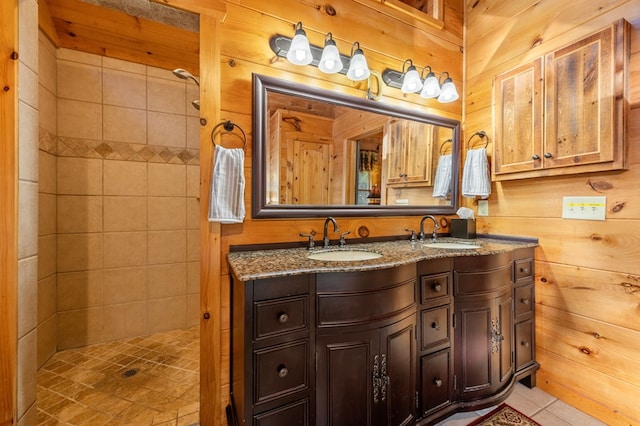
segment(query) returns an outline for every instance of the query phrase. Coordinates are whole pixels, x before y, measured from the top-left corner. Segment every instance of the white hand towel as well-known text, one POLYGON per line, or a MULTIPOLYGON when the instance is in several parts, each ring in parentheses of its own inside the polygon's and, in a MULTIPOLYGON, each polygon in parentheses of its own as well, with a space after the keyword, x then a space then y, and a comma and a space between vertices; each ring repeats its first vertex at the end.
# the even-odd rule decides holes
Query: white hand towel
POLYGON ((244 197, 245 178, 244 175, 244 150, 239 148, 228 149, 215 145, 211 189, 208 217, 210 222, 220 222, 224 224, 243 222, 245 216, 244 197))
POLYGON ((450 192, 451 180, 451 173, 452 154, 446 154, 439 157, 434 181, 432 197, 446 199, 450 192))
POLYGON ((485 148, 467 150, 467 155, 463 171, 462 188, 462 196, 472 198, 476 196, 483 198, 487 198, 491 192, 491 184, 487 156, 485 148))

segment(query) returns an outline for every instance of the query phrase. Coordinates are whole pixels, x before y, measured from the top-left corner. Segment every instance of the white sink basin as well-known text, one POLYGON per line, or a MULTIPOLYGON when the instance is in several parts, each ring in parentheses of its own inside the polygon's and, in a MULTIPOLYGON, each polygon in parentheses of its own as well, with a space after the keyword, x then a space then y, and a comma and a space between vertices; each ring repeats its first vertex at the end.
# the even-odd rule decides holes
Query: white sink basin
POLYGON ((307 256, 308 259, 326 261, 346 261, 344 262, 360 261, 376 259, 382 256, 380 253, 363 250, 327 250, 325 251, 320 251, 312 253, 307 256))
POLYGON ((427 243, 423 245, 423 247, 441 249, 475 249, 483 247, 478 244, 471 243, 445 242, 433 242, 431 243, 427 243))

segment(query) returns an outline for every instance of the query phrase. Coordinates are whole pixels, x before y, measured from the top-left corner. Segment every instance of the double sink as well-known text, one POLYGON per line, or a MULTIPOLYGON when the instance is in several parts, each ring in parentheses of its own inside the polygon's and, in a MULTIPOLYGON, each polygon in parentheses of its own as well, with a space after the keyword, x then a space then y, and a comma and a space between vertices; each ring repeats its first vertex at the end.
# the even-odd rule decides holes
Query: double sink
MULTIPOLYGON (((323 249, 310 253, 306 258, 313 260, 339 262, 348 262, 372 260, 382 257, 382 254, 375 251, 360 249, 352 249, 343 247, 335 249, 323 249)), ((479 244, 463 242, 453 242, 449 241, 437 242, 422 243, 422 247, 427 248, 453 250, 473 250, 483 247, 479 244)))

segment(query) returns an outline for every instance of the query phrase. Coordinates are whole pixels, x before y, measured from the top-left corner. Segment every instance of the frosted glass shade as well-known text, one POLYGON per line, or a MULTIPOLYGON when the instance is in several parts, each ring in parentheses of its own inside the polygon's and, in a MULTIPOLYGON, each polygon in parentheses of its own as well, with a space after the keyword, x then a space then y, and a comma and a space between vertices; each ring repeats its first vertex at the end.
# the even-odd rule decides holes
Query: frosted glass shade
POLYGON ((420 94, 420 97, 427 99, 431 98, 435 98, 439 96, 441 92, 440 84, 434 73, 430 72, 425 79, 422 90, 420 94))
POLYGON ((313 59, 308 40, 305 32, 301 29, 297 29, 294 37, 291 42, 289 50, 287 53, 287 58, 290 63, 297 65, 307 65, 311 63, 313 59))
POLYGON ((333 41, 328 41, 323 50, 321 58, 319 62, 318 67, 321 71, 327 74, 333 74, 338 72, 342 70, 343 66, 338 49, 333 41))
POLYGON ((370 74, 370 71, 368 67, 367 62, 362 50, 357 49, 351 58, 349 68, 347 74, 348 78, 353 81, 360 81, 368 78, 370 74))
POLYGON ((423 86, 420 76, 415 67, 415 66, 411 65, 406 73, 404 77, 403 82, 401 89, 402 93, 413 93, 417 92, 421 90, 423 86))
POLYGON ((450 78, 447 78, 442 86, 441 92, 438 98, 438 102, 443 103, 448 103, 456 101, 459 97, 458 93, 455 86, 450 78))

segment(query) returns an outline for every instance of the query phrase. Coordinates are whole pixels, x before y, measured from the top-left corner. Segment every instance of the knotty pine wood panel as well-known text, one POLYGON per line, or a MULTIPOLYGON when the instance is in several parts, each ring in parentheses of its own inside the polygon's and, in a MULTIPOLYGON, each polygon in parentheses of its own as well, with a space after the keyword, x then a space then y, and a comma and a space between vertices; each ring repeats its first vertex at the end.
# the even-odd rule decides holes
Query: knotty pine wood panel
POLYGON ((466 9, 467 13, 466 20, 466 27, 474 29, 467 34, 466 44, 469 45, 480 39, 486 37, 494 31, 496 23, 499 21, 499 25, 503 25, 505 20, 512 19, 518 16, 527 10, 538 5, 539 0, 506 1, 500 0, 466 0, 466 9))
MULTIPOLYGON (((639 406, 637 402, 640 398, 640 391, 637 387, 569 360, 542 348, 536 347, 536 359, 542 365, 537 374, 537 385, 553 395, 561 395, 563 401, 588 413, 611 426, 626 426, 635 425, 640 422, 639 406)), ((539 337, 541 333, 536 333, 536 341, 539 337)))

